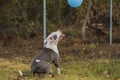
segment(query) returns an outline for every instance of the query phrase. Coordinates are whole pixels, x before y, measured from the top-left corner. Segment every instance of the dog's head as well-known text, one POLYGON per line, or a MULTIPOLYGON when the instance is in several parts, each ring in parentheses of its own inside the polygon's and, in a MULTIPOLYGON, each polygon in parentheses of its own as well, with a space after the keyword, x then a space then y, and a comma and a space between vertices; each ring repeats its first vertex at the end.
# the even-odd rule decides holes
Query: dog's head
POLYGON ((62 39, 65 37, 65 33, 64 35, 61 30, 56 30, 58 31, 53 32, 45 39, 44 43, 46 44, 51 43, 52 44, 56 44, 62 39))

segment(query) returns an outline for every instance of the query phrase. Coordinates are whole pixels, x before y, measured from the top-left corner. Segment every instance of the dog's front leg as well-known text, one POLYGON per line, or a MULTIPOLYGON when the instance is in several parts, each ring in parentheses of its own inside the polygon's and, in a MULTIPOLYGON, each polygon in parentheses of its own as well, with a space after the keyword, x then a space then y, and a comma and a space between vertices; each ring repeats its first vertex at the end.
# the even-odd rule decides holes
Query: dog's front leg
POLYGON ((56 72, 57 70, 57 74, 61 74, 60 68, 59 67, 55 69, 57 69, 56 72))
POLYGON ((60 68, 59 65, 59 60, 54 60, 54 66, 55 64, 57 74, 61 74, 60 68))

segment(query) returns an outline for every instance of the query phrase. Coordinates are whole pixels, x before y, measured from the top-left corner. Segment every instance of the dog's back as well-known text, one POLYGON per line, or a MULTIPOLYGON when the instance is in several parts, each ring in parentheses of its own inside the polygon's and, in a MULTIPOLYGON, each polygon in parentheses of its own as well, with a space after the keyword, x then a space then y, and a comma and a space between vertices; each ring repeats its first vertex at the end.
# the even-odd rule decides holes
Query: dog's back
POLYGON ((52 63, 54 59, 58 59, 58 57, 57 53, 56 53, 52 50, 48 48, 44 48, 34 59, 32 63, 33 66, 35 61, 36 63, 38 61, 39 63, 39 59, 41 61, 45 61, 49 63, 52 63))

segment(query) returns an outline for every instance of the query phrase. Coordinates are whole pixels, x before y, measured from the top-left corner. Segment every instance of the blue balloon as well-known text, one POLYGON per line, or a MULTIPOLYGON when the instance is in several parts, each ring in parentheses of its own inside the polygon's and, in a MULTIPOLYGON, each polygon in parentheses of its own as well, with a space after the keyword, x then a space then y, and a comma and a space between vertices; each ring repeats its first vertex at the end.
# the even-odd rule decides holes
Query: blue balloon
POLYGON ((82 4, 83 0, 68 0, 68 3, 71 7, 76 8, 80 6, 82 4))

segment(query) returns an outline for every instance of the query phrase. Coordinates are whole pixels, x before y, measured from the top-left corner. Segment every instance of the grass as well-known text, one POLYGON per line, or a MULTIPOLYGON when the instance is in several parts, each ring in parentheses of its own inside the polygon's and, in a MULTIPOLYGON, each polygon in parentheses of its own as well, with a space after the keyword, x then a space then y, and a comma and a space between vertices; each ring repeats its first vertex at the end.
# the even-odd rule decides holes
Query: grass
MULTIPOLYGON (((56 75, 54 77, 42 76, 33 76, 31 75, 27 77, 21 77, 23 78, 18 77, 18 70, 22 70, 24 72, 29 72, 30 68, 30 65, 25 63, 13 60, 1 59, 0 60, 0 80, 115 80, 115 79, 115 78, 119 78, 120 74, 120 60, 115 60, 114 62, 111 60, 100 59, 98 60, 79 61, 63 62, 61 64, 61 73, 62 71, 61 75, 54 74, 56 75)), ((55 72, 55 70, 53 66, 51 67, 53 67, 53 71, 55 72)), ((120 79, 116 79, 117 80, 118 80, 120 79)))

